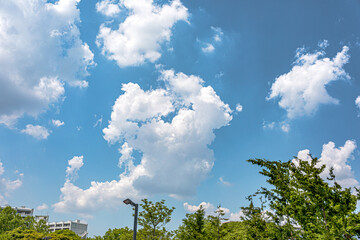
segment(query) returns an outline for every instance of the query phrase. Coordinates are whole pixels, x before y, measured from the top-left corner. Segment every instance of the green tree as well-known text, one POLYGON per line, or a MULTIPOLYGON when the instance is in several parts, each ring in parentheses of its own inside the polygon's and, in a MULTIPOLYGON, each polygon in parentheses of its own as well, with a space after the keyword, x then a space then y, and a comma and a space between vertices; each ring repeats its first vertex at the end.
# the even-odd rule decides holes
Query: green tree
POLYGON ((142 199, 142 203, 140 205, 143 210, 139 213, 139 217, 138 221, 140 226, 142 226, 145 232, 144 234, 152 237, 149 239, 158 239, 161 237, 159 234, 163 235, 167 232, 164 227, 167 223, 171 221, 171 215, 175 207, 169 208, 165 205, 165 200, 158 202, 153 203, 153 202, 146 199, 142 199), (164 229, 159 229, 162 227, 164 229))
POLYGON ((34 223, 34 227, 35 231, 36 231, 40 233, 48 233, 50 232, 49 227, 44 219, 40 219, 39 221, 34 223))
POLYGON ((289 235, 287 239, 296 239, 298 235, 305 239, 355 239, 355 237, 360 237, 360 213, 355 213, 357 202, 360 198, 360 194, 359 189, 354 189, 355 195, 350 188, 344 189, 337 183, 332 168, 330 171, 328 181, 323 180, 320 175, 325 169, 325 165, 321 165, 318 159, 310 156, 312 161, 304 161, 300 159, 291 160, 286 162, 274 161, 270 161, 262 159, 253 159, 247 160, 251 163, 262 167, 261 174, 267 177, 267 181, 273 188, 262 188, 254 195, 263 195, 269 202, 269 207, 273 213, 272 220, 275 224, 280 232, 285 233, 289 235))
POLYGON ((200 207, 195 213, 190 214, 186 214, 186 218, 182 220, 182 224, 176 231, 175 239, 182 240, 191 240, 195 239, 200 240, 206 239, 205 224, 206 224, 205 211, 201 204, 200 207))
MULTIPOLYGON (((289 236, 282 236, 281 232, 274 221, 273 215, 270 211, 266 211, 264 207, 264 202, 260 199, 261 203, 261 207, 255 207, 252 200, 252 195, 247 198, 250 202, 249 207, 242 207, 243 216, 240 217, 243 229, 243 234, 244 234, 242 239, 289 239, 289 236)), ((281 223, 279 226, 282 227, 281 223)))
POLYGON ((226 222, 222 224, 223 232, 224 230, 225 234, 223 238, 225 240, 248 240, 245 224, 243 222, 237 221, 235 222, 226 222))
POLYGON ((229 220, 223 216, 226 214, 219 204, 215 212, 214 211, 215 215, 209 215, 206 220, 205 230, 207 234, 208 238, 213 239, 219 239, 217 240, 223 239, 223 238, 226 234, 226 233, 223 228, 222 222, 227 220, 229 220))
POLYGON ((91 240, 104 240, 104 238, 100 236, 95 236, 93 237, 89 237, 86 239, 91 240))
POLYGON ((105 234, 103 238, 105 240, 125 240, 132 239, 133 235, 133 230, 132 230, 127 227, 124 228, 116 229, 108 229, 108 230, 105 234))
POLYGON ((12 208, 9 206, 8 206, 4 208, 0 208, 0 234, 6 232, 6 231, 10 231, 19 227, 23 226, 24 222, 24 221, 21 216, 17 214, 16 210, 12 208))
POLYGON ((24 218, 23 221, 22 228, 27 229, 34 229, 34 227, 36 223, 36 222, 33 216, 28 216, 24 218))
POLYGON ((52 237, 51 240, 81 240, 81 237, 79 236, 74 232, 70 230, 58 230, 49 234, 46 234, 46 236, 48 236, 52 237))
POLYGON ((0 235, 0 239, 3 240, 10 240, 8 239, 15 240, 19 239, 34 240, 42 240, 44 236, 42 233, 39 233, 32 229, 27 229, 20 227, 17 228, 9 231, 8 231, 0 235))

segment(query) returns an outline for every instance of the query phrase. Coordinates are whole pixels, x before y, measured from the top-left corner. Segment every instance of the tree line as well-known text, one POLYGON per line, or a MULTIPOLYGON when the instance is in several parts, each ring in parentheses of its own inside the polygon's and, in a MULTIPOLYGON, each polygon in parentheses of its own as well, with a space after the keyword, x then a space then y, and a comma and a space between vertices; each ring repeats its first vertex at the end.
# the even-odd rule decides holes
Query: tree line
POLYGON ((45 239, 60 240, 81 240, 81 238, 72 231, 68 230, 62 230, 51 233, 48 226, 47 227, 46 221, 42 219, 38 221, 35 221, 35 217, 29 216, 22 218, 21 215, 17 214, 17 211, 9 206, 4 208, 0 208, 0 240, 15 240, 19 239, 32 240, 41 240, 45 239))
MULTIPOLYGON (((153 202, 147 199, 142 200, 138 223, 141 227, 136 235, 138 240, 190 240, 194 239, 201 240, 223 239, 221 240, 273 239, 360 239, 360 213, 357 209, 357 205, 360 198, 360 190, 356 188, 342 188, 336 181, 333 171, 330 167, 329 176, 325 181, 321 176, 327 166, 320 164, 319 160, 310 156, 312 161, 305 161, 296 158, 285 162, 279 161, 271 161, 263 159, 251 159, 247 161, 262 168, 260 174, 266 177, 269 187, 262 187, 253 194, 247 197, 249 205, 241 208, 243 214, 238 221, 229 221, 225 218, 225 214, 220 205, 212 215, 205 216, 205 209, 201 206, 196 212, 187 214, 178 229, 170 231, 165 228, 166 224, 170 222, 174 207, 167 207, 164 200, 157 202, 153 202)), ((42 239, 46 235, 52 236, 56 239, 66 240, 71 239, 78 239, 77 236, 70 236, 70 231, 57 232, 48 234, 48 228, 42 224, 36 223, 28 219, 23 219, 12 212, 9 217, 10 208, 4 208, 0 213, 0 240, 7 239, 42 239)), ((108 230, 103 236, 95 236, 88 239, 95 240, 132 240, 133 231, 127 227, 108 230)))

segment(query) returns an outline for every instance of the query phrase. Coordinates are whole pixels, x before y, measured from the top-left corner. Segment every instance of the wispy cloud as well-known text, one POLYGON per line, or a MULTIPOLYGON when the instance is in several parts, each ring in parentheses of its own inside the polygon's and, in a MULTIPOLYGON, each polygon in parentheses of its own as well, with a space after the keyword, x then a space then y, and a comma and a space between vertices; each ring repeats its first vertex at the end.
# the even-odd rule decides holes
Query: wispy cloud
POLYGON ((229 182, 224 180, 223 177, 220 177, 219 179, 220 183, 221 183, 226 186, 231 186, 233 185, 229 182))
MULTIPOLYGON (((100 118, 97 119, 93 127, 95 127, 100 126, 101 128, 102 124, 103 118, 101 115, 100 118)), ((95 119, 97 117, 95 114, 95 119)))
POLYGON ((5 167, 4 169, 3 164, 0 160, 0 206, 3 205, 7 204, 7 199, 6 201, 5 197, 8 197, 10 193, 11 192, 17 189, 22 186, 23 180, 22 182, 23 174, 21 173, 18 174, 18 179, 14 180, 11 180, 3 176, 5 172, 5 167))
POLYGON ((64 125, 65 123, 64 122, 59 120, 54 120, 53 118, 52 123, 55 127, 59 127, 64 125))
POLYGON ((66 170, 66 176, 68 180, 73 181, 77 179, 78 177, 78 172, 83 165, 84 165, 83 160, 83 156, 74 156, 73 158, 68 161, 68 165, 69 165, 66 170))
POLYGON ((47 139, 50 134, 49 130, 42 126, 38 125, 27 124, 25 129, 21 130, 21 132, 29 135, 35 138, 40 140, 47 139))

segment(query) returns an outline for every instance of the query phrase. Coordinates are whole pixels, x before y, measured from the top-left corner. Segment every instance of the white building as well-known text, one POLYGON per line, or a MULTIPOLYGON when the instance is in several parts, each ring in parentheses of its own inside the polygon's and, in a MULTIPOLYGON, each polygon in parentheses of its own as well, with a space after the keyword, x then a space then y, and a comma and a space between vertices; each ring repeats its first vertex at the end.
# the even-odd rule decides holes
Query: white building
POLYGON ((49 228, 50 226, 50 231, 53 232, 57 230, 70 230, 74 232, 82 238, 86 238, 88 233, 87 230, 87 228, 88 224, 82 223, 81 224, 80 220, 75 220, 77 221, 66 221, 54 222, 48 223, 49 228))
POLYGON ((48 215, 35 215, 35 221, 38 222, 41 220, 43 220, 47 223, 48 223, 49 217, 48 215))
MULTIPOLYGON (((24 206, 20 206, 22 207, 12 207, 15 211, 16 209, 17 214, 18 214, 23 218, 30 216, 30 217, 33 216, 34 209, 32 208, 27 208, 24 206)), ((8 206, 9 205, 0 207, 2 209, 8 206)))

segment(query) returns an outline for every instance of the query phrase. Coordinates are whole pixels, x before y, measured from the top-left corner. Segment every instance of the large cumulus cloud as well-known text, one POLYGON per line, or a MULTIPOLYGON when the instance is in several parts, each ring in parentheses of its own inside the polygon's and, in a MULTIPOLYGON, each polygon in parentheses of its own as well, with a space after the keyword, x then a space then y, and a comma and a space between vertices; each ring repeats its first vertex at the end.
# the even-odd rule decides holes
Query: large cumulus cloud
POLYGON ((96 209, 98 204, 111 205, 120 201, 125 197, 132 197, 137 198, 152 194, 167 194, 174 197, 181 197, 193 195, 199 183, 205 179, 212 168, 215 160, 213 152, 209 147, 215 138, 214 130, 228 125, 232 118, 232 110, 220 98, 211 86, 205 86, 204 81, 199 77, 182 73, 176 73, 172 70, 161 71, 160 79, 164 82, 166 87, 145 91, 138 85, 134 83, 123 84, 122 89, 124 93, 118 97, 114 105, 109 124, 103 131, 105 140, 113 144, 119 143, 121 156, 119 166, 125 166, 125 171, 120 175, 120 179, 107 182, 92 182, 90 188, 82 189, 67 181, 61 190, 62 195, 59 203, 55 204, 56 210, 63 211, 96 209), (138 151, 142 156, 139 164, 134 164, 133 151, 138 151))
POLYGON ((88 86, 84 79, 88 74, 88 67, 94 64, 93 55, 87 44, 81 41, 79 30, 76 25, 80 20, 79 12, 77 5, 80 0, 60 0, 52 4, 41 0, 16 0, 12 1, 0 0, 0 118, 0 122, 9 126, 15 123, 17 119, 25 114, 35 116, 46 109, 49 105, 58 101, 65 91, 64 84, 66 82, 73 86, 88 86))

